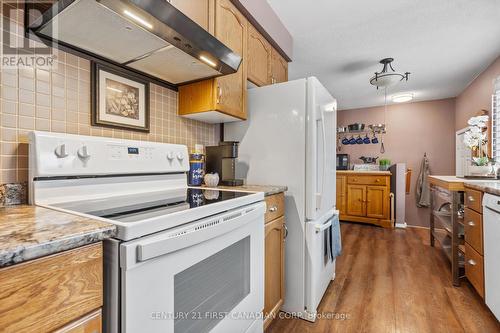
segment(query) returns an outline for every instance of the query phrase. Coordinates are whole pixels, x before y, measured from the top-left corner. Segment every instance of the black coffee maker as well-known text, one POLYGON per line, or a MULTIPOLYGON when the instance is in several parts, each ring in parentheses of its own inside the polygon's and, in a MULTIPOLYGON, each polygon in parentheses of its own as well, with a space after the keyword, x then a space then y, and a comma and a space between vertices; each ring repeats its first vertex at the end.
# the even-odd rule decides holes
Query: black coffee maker
POLYGON ((239 186, 243 185, 243 179, 235 179, 235 169, 238 156, 238 148, 239 142, 233 141, 221 141, 218 146, 206 146, 206 173, 218 173, 220 178, 220 184, 226 186, 239 186))

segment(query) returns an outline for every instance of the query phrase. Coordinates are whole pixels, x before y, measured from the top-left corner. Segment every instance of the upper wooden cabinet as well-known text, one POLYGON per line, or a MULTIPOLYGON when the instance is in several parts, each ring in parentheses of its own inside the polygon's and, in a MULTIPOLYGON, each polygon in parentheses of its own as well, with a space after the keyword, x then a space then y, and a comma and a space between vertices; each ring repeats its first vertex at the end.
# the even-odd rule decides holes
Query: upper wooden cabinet
POLYGON ((166 0, 171 4, 207 31, 213 32, 213 0, 166 0))
POLYGON ((247 119, 246 103, 247 85, 248 80, 259 86, 288 81, 288 63, 238 10, 229 0, 169 0, 173 5, 212 34, 229 48, 242 56, 243 60, 237 73, 206 80, 185 85, 179 87, 179 97, 178 114, 185 117, 211 123, 220 123, 247 119))
POLYGON ((279 83, 288 81, 288 64, 286 60, 274 49, 272 51, 271 78, 271 83, 279 83))
POLYGON ((247 23, 246 19, 229 0, 215 0, 215 25, 214 36, 235 52, 242 56, 243 60, 237 73, 186 85, 179 87, 179 115, 185 116, 193 119, 215 123, 246 119, 246 65, 245 61, 246 53, 247 31, 247 23))
POLYGON ((259 86, 264 86, 272 83, 271 70, 272 56, 273 48, 265 38, 250 24, 248 26, 247 52, 248 80, 259 86))

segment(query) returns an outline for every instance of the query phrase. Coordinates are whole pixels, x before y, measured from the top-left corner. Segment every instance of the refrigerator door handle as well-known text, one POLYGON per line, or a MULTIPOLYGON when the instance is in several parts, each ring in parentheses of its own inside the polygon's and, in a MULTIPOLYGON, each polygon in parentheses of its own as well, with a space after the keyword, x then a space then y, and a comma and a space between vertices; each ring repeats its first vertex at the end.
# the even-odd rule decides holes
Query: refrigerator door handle
POLYGON ((322 139, 323 161, 322 170, 321 189, 321 192, 316 193, 316 210, 320 210, 321 208, 322 199, 324 191, 324 185, 326 177, 327 160, 326 137, 326 130, 325 125, 324 110, 320 108, 320 119, 321 123, 322 139))
POLYGON ((317 224, 314 226, 315 228, 316 233, 318 233, 322 232, 327 229, 332 225, 332 220, 330 219, 327 223, 321 224, 317 224))

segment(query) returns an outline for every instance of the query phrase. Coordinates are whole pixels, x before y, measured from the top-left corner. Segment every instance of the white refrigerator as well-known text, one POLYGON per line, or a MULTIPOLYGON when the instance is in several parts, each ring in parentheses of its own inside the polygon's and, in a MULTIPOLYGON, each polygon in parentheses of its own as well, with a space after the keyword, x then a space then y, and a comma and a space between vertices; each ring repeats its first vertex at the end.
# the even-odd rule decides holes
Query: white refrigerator
POLYGON ((317 308, 330 282, 335 276, 335 260, 331 249, 332 245, 331 226, 338 213, 335 209, 336 201, 336 101, 316 77, 306 78, 248 90, 248 120, 244 122, 224 124, 224 140, 229 141, 240 141, 238 163, 236 169, 238 178, 244 178, 250 184, 266 184, 287 185, 285 218, 289 234, 286 240, 285 265, 285 302, 281 310, 295 314, 307 320, 314 321, 317 313, 317 308))

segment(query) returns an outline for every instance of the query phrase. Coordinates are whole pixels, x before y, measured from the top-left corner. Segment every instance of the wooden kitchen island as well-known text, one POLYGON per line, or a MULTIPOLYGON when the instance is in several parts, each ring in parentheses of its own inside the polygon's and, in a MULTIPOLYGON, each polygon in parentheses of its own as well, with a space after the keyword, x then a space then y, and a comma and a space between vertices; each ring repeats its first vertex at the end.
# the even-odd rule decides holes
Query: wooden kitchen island
POLYGON ((337 207, 340 213, 340 220, 345 221, 364 223, 372 224, 388 228, 392 228, 393 224, 390 211, 390 184, 391 172, 387 171, 347 171, 337 170, 337 183, 336 187, 337 207))

